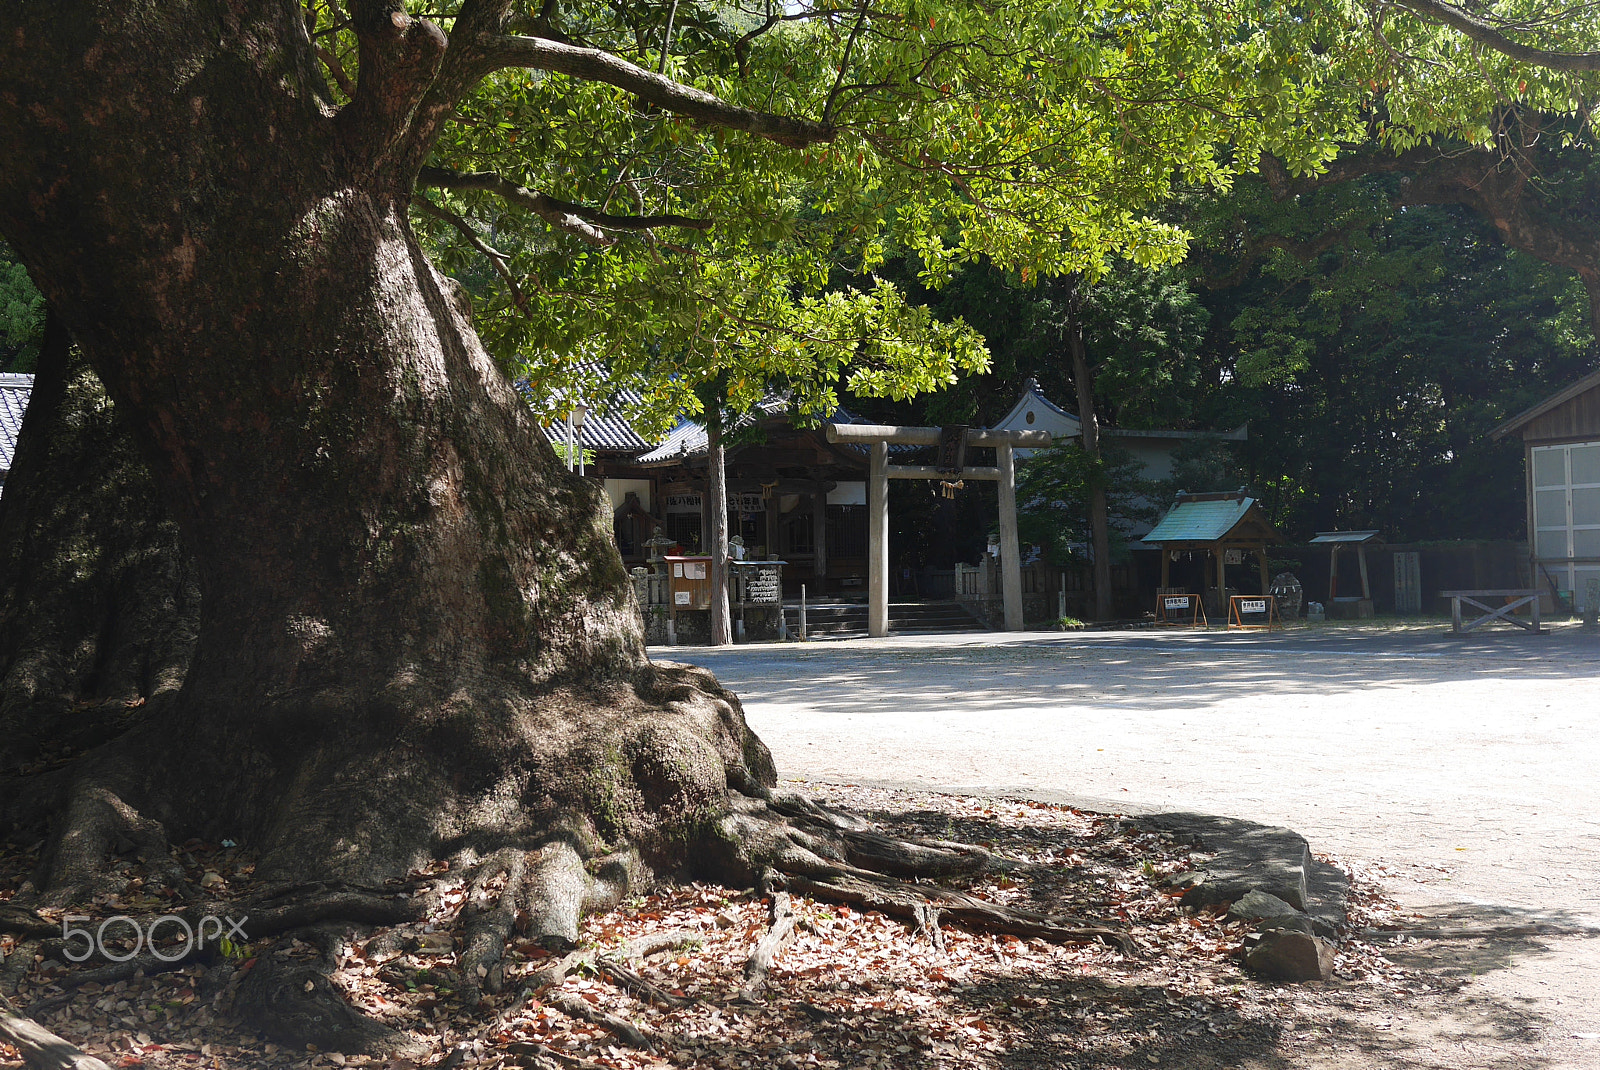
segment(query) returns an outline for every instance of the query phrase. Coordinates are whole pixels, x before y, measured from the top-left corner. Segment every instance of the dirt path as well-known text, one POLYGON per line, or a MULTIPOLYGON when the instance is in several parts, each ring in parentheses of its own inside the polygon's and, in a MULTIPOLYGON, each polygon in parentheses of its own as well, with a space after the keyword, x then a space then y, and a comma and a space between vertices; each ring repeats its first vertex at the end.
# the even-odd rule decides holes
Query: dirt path
MULTIPOLYGON (((1600 642, 1569 627, 1547 637, 1504 633, 1459 640, 1426 628, 1293 630, 1285 634, 1105 633, 948 636, 656 653, 705 663, 743 697, 751 723, 773 749, 782 776, 825 782, 862 782, 1037 798, 1125 812, 1190 809, 1294 827, 1321 850, 1379 870, 1390 893, 1444 927, 1545 925, 1568 930, 1600 926, 1600 642)), ((1600 943, 1586 936, 1532 936, 1425 942, 1395 955, 1469 983, 1416 1020, 1365 1021, 1357 1008, 1339 1020, 1355 1050, 1311 1042, 1285 1053, 1293 1066, 1593 1067, 1600 1064, 1600 943)))

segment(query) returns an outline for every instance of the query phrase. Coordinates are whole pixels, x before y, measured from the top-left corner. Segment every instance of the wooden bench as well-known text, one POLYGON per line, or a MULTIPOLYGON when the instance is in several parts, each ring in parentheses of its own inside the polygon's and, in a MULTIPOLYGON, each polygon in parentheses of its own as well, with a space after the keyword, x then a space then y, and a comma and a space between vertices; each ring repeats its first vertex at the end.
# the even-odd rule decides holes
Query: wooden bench
POLYGON ((1456 633, 1468 632, 1488 622, 1499 620, 1537 634, 1542 632, 1540 625, 1539 589, 1497 589, 1441 591, 1439 595, 1452 599, 1452 631, 1456 633), (1462 602, 1481 610, 1483 615, 1463 624, 1462 602), (1530 618, 1525 621, 1512 615, 1523 606, 1530 606, 1530 618), (1490 606, 1479 599, 1498 598, 1505 600, 1498 606, 1490 606))

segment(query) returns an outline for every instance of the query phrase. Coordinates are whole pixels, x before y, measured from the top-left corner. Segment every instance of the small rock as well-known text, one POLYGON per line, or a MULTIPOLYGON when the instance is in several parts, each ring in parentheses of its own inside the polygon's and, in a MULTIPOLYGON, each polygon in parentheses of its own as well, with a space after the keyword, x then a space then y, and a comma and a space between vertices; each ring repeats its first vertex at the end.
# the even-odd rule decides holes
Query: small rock
POLYGON ((203 875, 199 883, 204 888, 209 888, 224 884, 224 879, 218 871, 214 870, 206 870, 203 875))
POLYGON ((1260 941, 1245 955, 1245 966, 1268 979, 1288 982, 1325 981, 1332 978, 1335 950, 1326 941, 1306 933, 1278 930, 1262 934, 1260 941))
POLYGON ((1291 905, 1278 897, 1259 890, 1251 890, 1231 905, 1227 913, 1228 920, 1242 920, 1273 919, 1297 916, 1301 913, 1291 905))

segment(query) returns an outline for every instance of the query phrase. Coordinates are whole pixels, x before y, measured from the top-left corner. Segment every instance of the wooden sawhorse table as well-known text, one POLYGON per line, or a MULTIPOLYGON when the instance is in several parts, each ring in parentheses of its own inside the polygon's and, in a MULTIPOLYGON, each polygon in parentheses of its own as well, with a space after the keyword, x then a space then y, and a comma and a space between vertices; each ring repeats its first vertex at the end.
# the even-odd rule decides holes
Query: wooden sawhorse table
POLYGON ((1499 620, 1537 634, 1542 632, 1540 624, 1539 589, 1498 589, 1441 591, 1439 595, 1452 599, 1452 631, 1456 633, 1468 632, 1490 621, 1499 620), (1462 607, 1463 602, 1483 611, 1482 615, 1463 624, 1462 607), (1524 606, 1530 606, 1530 617, 1526 622, 1512 615, 1524 606), (1479 600, 1485 598, 1506 599, 1502 605, 1492 607, 1479 600))

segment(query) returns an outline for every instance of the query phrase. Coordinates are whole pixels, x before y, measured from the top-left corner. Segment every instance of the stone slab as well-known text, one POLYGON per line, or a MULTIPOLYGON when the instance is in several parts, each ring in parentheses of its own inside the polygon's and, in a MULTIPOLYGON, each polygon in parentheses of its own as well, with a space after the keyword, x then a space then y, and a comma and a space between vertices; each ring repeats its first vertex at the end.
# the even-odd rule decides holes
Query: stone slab
POLYGON ((1186 887, 1183 903, 1196 906, 1233 904, 1254 890, 1271 895, 1330 927, 1341 926, 1346 920, 1344 900, 1349 884, 1336 868, 1312 859, 1306 839, 1292 830, 1229 817, 1186 812, 1150 814, 1131 819, 1135 827, 1168 834, 1177 842, 1186 843, 1214 856, 1210 861, 1174 879, 1173 885, 1186 887))

